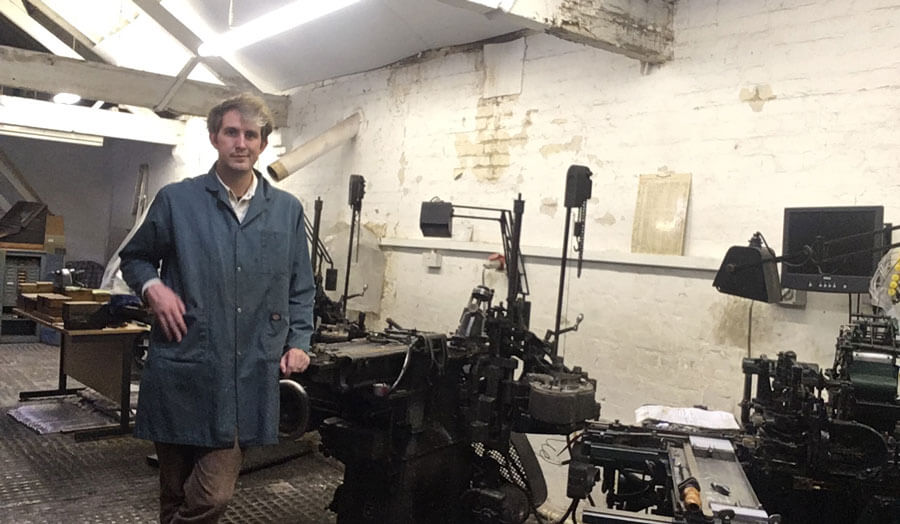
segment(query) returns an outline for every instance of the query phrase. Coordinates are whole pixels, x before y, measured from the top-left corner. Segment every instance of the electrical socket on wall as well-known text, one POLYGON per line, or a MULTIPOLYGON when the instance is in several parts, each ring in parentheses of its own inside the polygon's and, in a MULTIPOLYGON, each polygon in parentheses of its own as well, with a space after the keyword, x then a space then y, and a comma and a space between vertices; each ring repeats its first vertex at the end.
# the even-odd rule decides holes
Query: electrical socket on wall
POLYGON ((807 299, 807 291, 803 290, 789 289, 782 289, 782 300, 777 304, 783 307, 792 308, 803 309, 806 307, 807 299))
POLYGON ((442 262, 442 258, 441 254, 433 250, 422 253, 423 264, 426 268, 433 269, 437 269, 441 267, 442 262))

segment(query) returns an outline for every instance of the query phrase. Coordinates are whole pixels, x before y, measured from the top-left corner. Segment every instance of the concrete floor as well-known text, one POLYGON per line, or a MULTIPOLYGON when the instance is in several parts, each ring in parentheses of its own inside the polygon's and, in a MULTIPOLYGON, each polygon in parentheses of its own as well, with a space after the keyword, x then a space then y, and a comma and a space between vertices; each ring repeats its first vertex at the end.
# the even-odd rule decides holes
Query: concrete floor
MULTIPOLYGON (((59 433, 40 435, 8 416, 8 412, 21 404, 18 398, 19 391, 56 388, 58 369, 58 348, 40 343, 0 344, 0 496, 0 523, 122 523, 155 522, 157 518, 157 471, 147 463, 147 457, 152 451, 152 444, 127 436, 77 443, 71 435, 59 433)), ((221 522, 242 523, 335 523, 335 517, 326 507, 342 475, 340 464, 314 451, 280 464, 253 470, 241 475, 235 497, 221 522)), ((292 447, 278 446, 247 456, 245 470, 298 454, 296 443, 292 447)), ((69 387, 79 385, 70 379, 69 387)), ((33 400, 27 403, 47 401, 33 400)))

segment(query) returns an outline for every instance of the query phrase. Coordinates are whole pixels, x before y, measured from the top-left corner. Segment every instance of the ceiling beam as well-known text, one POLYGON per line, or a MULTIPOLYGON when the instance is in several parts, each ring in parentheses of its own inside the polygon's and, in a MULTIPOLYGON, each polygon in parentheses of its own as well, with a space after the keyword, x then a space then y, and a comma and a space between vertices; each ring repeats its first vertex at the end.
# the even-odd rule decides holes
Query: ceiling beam
POLYGON ((0 15, 4 16, 23 31, 37 41, 44 47, 56 54, 73 58, 80 58, 80 56, 56 36, 46 29, 28 14, 21 0, 0 0, 0 15))
MULTIPOLYGON (((198 48, 203 42, 198 36, 161 5, 160 0, 132 0, 136 5, 194 55, 198 55, 198 48)), ((205 57, 201 60, 211 72, 225 84, 239 89, 243 91, 249 91, 259 94, 260 90, 239 72, 229 63, 221 57, 205 57)))
MULTIPOLYGON (((41 203, 44 201, 40 197, 35 189, 30 185, 25 177, 9 157, 5 154, 4 150, 0 147, 0 172, 14 188, 18 194, 19 198, 22 200, 41 203)), ((7 211, 9 209, 10 203, 4 199, 7 211)))
POLYGON ((547 32, 563 39, 581 43, 621 54, 647 63, 663 63, 673 58, 674 34, 673 30, 674 4, 669 0, 647 0, 635 2, 628 0, 607 0, 584 3, 573 0, 566 0, 560 3, 558 11, 554 10, 553 24, 547 32))
MULTIPOLYGON (((89 38, 55 12, 41 0, 12 0, 19 3, 27 13, 29 22, 33 28, 35 21, 41 27, 69 47, 78 55, 88 60, 95 62, 114 65, 110 60, 94 51, 95 43, 89 38)), ((190 61, 190 67, 180 73, 161 100, 154 106, 155 110, 164 111, 172 97, 196 64, 196 58, 190 61)), ((140 108, 151 113, 150 109, 142 108, 134 105, 118 104, 132 111, 140 108)))
POLYGON ((525 27, 543 31, 563 39, 621 54, 647 63, 660 63, 673 59, 673 36, 674 0, 446 0, 440 0, 449 4, 477 11, 488 17, 512 17, 525 27))
POLYGON ((95 42, 78 30, 40 0, 23 0, 27 13, 44 28, 70 47, 79 55, 87 60, 109 63, 94 51, 95 42))
MULTIPOLYGON (((80 56, 90 61, 115 65, 115 63, 95 51, 95 43, 52 9, 41 0, 16 0, 21 2, 30 17, 62 42, 66 44, 80 56)), ((154 106, 154 110, 164 111, 174 95, 197 64, 197 57, 192 57, 179 74, 162 99, 154 106)), ((139 108, 152 114, 152 110, 132 105, 120 104, 120 107, 125 107, 134 112, 139 108)))
POLYGON ((163 98, 154 108, 155 111, 163 111, 168 105, 172 98, 181 86, 186 80, 191 71, 196 67, 199 58, 195 56, 189 59, 177 76, 176 76, 175 81, 166 93, 163 98))
MULTIPOLYGON (((87 99, 154 108, 169 95, 170 88, 177 82, 174 77, 92 62, 88 62, 0 45, 0 85, 52 93, 64 91, 76 93, 87 99)), ((241 91, 233 87, 221 86, 186 79, 163 109, 179 114, 206 116, 209 110, 218 102, 241 91)), ((289 101, 289 96, 262 94, 263 98, 273 113, 276 128, 286 126, 289 101)))

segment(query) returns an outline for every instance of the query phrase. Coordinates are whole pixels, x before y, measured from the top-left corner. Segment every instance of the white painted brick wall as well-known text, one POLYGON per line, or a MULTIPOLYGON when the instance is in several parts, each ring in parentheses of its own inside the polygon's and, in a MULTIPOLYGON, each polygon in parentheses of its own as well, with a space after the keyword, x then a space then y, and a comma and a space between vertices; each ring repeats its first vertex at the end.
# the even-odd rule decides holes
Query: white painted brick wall
MULTIPOLYGON (((281 184, 308 204, 320 194, 326 202, 326 220, 346 221, 346 183, 349 173, 362 173, 370 183, 361 218, 396 238, 422 238, 418 230, 419 202, 437 196, 459 203, 508 208, 518 191, 526 201, 523 244, 559 247, 562 236, 564 175, 570 163, 586 164, 595 172, 588 224, 587 249, 629 252, 638 176, 663 169, 694 174, 684 254, 719 260, 729 246, 743 243, 759 229, 779 253, 784 206, 884 204, 887 221, 900 222, 900 204, 886 197, 896 189, 900 172, 900 1, 811 1, 679 0, 675 16, 675 59, 644 74, 638 61, 543 35, 527 37, 521 95, 482 100, 483 65, 479 51, 465 52, 304 87, 292 94, 291 128, 285 132, 287 145, 295 147, 360 108, 366 119, 357 140, 320 159, 281 184), (741 92, 767 94, 758 111, 741 98, 741 92)), ((594 264, 568 286, 567 315, 586 314, 581 330, 566 337, 566 363, 583 366, 597 381, 604 417, 631 419, 633 409, 643 403, 701 404, 734 412, 743 387, 739 361, 746 353, 748 302, 715 293, 709 272, 646 270, 594 264)), ((440 273, 428 273, 418 252, 389 250, 381 314, 408 326, 451 331, 471 289, 481 278, 480 258, 446 252, 440 273)), ((846 319, 847 300, 844 296, 811 295, 806 310, 788 310, 757 303, 753 313, 753 355, 792 349, 803 359, 829 365, 839 324, 846 319)), ((539 334, 552 325, 558 268, 549 262, 528 267, 533 296, 533 329, 539 334)), ((475 224, 475 240, 497 241, 495 225, 475 224)), ((504 295, 504 281, 493 277, 499 295, 504 295)))

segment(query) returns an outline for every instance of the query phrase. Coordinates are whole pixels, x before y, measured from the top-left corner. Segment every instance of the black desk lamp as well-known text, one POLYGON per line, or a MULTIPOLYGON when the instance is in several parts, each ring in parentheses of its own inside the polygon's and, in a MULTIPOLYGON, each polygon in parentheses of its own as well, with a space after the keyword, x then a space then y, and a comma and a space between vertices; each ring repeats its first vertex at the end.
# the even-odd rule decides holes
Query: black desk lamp
POLYGON ((776 263, 785 257, 776 257, 773 249, 768 246, 760 233, 756 232, 750 240, 748 246, 733 246, 728 250, 716 275, 713 285, 719 292, 769 303, 779 302, 782 298, 782 292, 778 270, 776 263))
POLYGON ((524 211, 524 202, 520 194, 513 204, 513 210, 462 205, 436 200, 422 203, 420 215, 420 228, 424 236, 450 238, 452 234, 452 222, 454 218, 462 218, 497 221, 500 225, 508 280, 507 305, 511 317, 521 325, 527 327, 530 320, 530 304, 524 299, 529 293, 526 272, 520 246, 522 219, 524 211), (457 214, 454 210, 467 210, 477 214, 457 214))

